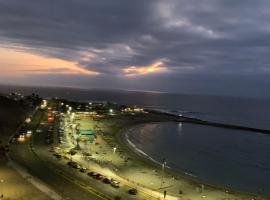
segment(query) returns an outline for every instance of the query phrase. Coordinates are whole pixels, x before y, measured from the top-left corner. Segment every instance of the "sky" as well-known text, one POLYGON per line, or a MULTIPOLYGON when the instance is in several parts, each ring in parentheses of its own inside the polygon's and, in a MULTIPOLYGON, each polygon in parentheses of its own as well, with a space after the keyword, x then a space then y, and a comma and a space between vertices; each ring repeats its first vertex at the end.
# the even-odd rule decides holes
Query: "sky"
POLYGON ((268 87, 270 83, 270 0, 262 0, 142 0, 131 1, 125 0, 32 0, 0 0, 0 84, 7 84, 80 87, 85 88, 106 88, 155 91, 179 93, 206 94, 266 97, 270 97, 268 87))

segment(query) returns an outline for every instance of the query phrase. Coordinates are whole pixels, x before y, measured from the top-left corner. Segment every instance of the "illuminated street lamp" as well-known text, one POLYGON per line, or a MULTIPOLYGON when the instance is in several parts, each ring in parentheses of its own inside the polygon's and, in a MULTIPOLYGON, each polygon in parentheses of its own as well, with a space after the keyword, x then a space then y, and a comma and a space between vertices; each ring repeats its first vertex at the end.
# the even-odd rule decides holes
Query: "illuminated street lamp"
MULTIPOLYGON (((117 148, 115 146, 113 149, 113 155, 115 155, 116 151, 117 148)), ((113 163, 113 156, 111 162, 113 163)))
POLYGON ((117 148, 115 146, 113 149, 113 156, 115 153, 117 148))
POLYGON ((74 116, 75 118, 75 113, 73 112, 72 111, 70 118, 73 123, 74 116))

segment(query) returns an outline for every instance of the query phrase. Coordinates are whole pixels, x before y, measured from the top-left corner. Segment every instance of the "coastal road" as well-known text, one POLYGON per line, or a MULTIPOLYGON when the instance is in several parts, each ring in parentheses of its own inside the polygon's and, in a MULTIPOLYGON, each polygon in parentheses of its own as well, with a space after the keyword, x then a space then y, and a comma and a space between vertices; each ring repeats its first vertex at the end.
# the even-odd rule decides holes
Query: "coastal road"
MULTIPOLYGON (((33 120, 28 129, 32 129, 34 134, 31 138, 27 138, 23 143, 13 144, 11 147, 10 155, 15 161, 28 170, 30 174, 38 178, 46 183, 50 186, 60 195, 65 199, 80 199, 84 200, 89 199, 113 199, 117 196, 121 196, 122 199, 153 199, 151 198, 141 198, 141 195, 134 196, 127 193, 129 188, 123 187, 117 189, 105 184, 100 181, 95 180, 78 171, 67 166, 67 161, 59 161, 53 157, 51 152, 48 151, 53 147, 44 143, 44 138, 45 138, 48 126, 39 124, 47 120, 46 113, 47 112, 39 111, 33 116, 33 120), (43 131, 40 133, 35 133, 37 128, 43 131)), ((57 138, 53 139, 56 143, 57 138)))
MULTIPOLYGON (((107 199, 96 194, 92 191, 90 191, 87 187, 79 186, 74 180, 68 179, 64 176, 51 169, 48 164, 43 161, 36 155, 32 149, 31 144, 30 138, 23 142, 10 145, 10 157, 17 163, 26 169, 32 175, 38 178, 50 186, 60 195, 65 199, 78 199, 87 200, 91 199, 95 200, 102 199, 107 199)), ((45 113, 38 110, 33 117, 33 122, 31 123, 32 129, 38 126, 40 122, 44 117, 45 113)))

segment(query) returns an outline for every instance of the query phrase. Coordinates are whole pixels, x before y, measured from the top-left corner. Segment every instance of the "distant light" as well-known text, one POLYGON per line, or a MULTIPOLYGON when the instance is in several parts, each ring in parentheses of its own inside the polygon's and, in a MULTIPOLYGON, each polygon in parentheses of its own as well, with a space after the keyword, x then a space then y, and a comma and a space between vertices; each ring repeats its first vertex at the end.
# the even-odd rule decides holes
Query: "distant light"
POLYGON ((109 109, 109 112, 112 113, 113 113, 113 109, 109 109))
POLYGON ((31 137, 32 133, 32 131, 28 130, 26 134, 26 137, 31 137))
POLYGON ((31 118, 26 118, 25 122, 28 123, 32 122, 31 121, 31 118))

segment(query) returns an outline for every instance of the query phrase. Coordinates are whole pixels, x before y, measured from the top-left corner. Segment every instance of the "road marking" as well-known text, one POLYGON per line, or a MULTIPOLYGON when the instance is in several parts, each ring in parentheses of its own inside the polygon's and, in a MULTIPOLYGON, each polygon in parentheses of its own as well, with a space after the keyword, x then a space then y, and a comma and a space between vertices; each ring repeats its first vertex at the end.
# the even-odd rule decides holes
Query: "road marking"
POLYGON ((9 158, 9 156, 8 155, 9 160, 7 165, 11 167, 20 174, 25 180, 29 182, 38 189, 51 198, 51 199, 56 200, 60 200, 63 198, 58 194, 49 186, 41 181, 41 180, 35 177, 30 174, 24 169, 20 166, 18 165, 9 158))

